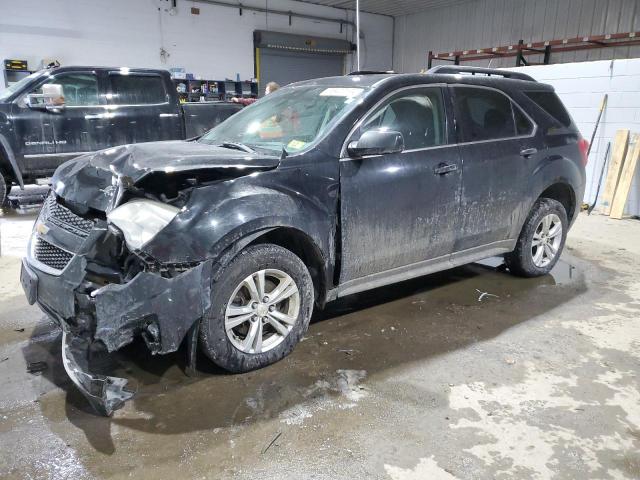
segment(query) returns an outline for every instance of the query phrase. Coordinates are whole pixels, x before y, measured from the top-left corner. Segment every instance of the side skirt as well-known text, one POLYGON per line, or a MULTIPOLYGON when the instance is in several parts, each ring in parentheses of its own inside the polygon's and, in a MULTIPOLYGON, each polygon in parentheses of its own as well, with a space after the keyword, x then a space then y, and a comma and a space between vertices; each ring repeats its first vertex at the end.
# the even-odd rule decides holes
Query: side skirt
POLYGON ((349 295, 433 273, 449 269, 498 255, 510 252, 515 248, 516 239, 509 239, 469 249, 443 256, 388 270, 348 281, 327 293, 330 301, 349 295))

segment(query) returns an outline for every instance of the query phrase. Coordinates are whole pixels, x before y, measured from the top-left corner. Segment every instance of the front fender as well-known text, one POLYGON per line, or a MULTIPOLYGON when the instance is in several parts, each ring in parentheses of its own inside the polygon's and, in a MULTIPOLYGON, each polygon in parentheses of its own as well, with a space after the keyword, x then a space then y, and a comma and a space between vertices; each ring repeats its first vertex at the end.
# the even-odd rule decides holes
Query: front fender
POLYGON ((163 263, 193 262, 217 258, 230 247, 249 235, 277 227, 287 227, 296 229, 310 237, 320 250, 324 258, 330 258, 331 232, 335 232, 335 209, 318 198, 311 198, 281 185, 288 185, 287 180, 274 185, 259 184, 244 177, 206 187, 198 188, 193 191, 185 211, 179 214, 160 234, 144 247, 144 251, 163 263))

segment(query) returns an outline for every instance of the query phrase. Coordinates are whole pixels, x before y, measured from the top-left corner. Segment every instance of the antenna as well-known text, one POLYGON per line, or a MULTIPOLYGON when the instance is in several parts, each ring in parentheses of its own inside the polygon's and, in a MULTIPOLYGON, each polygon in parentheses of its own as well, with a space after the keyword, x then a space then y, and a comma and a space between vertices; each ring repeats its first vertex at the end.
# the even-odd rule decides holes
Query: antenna
POLYGON ((356 70, 360 72, 360 11, 359 9, 360 1, 356 0, 356 50, 357 66, 356 70))

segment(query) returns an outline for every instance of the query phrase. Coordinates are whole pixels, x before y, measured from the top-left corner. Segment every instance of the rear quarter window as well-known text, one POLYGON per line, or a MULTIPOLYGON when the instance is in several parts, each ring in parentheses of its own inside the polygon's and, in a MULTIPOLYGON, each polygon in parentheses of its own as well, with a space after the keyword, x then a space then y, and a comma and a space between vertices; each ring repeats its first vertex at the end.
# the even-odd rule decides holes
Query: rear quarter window
POLYGON ((524 91, 523 93, 554 120, 558 127, 565 127, 567 128, 572 126, 572 120, 569 114, 559 98, 554 92, 544 91, 524 91))

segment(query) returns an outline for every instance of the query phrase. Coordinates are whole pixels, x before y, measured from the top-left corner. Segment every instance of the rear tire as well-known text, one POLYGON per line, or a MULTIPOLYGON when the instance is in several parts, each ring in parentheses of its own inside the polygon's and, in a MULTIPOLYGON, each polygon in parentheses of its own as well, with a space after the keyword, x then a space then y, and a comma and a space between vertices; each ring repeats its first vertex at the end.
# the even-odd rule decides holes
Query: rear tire
POLYGON ((308 270, 300 258, 287 249, 271 244, 258 244, 245 249, 217 274, 212 286, 210 309, 202 320, 200 340, 204 351, 211 360, 219 366, 229 371, 239 373, 261 368, 280 360, 290 353, 306 332, 312 313, 314 301, 313 283, 308 270))
POLYGON ((558 261, 564 246, 568 229, 568 221, 567 214, 562 204, 555 200, 547 198, 540 198, 535 203, 523 227, 515 247, 514 251, 504 256, 505 263, 512 274, 524 277, 534 277, 548 274, 558 261))

